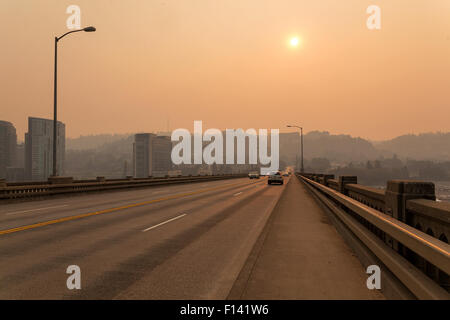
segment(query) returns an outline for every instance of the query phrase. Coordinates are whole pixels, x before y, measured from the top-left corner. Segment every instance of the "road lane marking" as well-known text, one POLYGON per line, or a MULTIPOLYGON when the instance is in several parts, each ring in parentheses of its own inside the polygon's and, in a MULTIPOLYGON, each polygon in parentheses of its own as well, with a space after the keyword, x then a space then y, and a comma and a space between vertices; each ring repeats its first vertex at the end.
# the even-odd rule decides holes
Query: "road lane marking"
POLYGON ((183 214, 178 216, 163 222, 148 228, 143 230, 142 232, 146 232, 150 230, 154 229, 158 227, 166 224, 173 221, 181 218, 187 215, 188 214, 183 214))
POLYGON ((237 196, 243 193, 244 192, 240 192, 233 194, 233 196, 237 196))
POLYGON ((37 223, 13 228, 10 229, 0 230, 0 235, 3 235, 36 228, 79 219, 102 214, 114 212, 121 210, 137 207, 160 202, 165 201, 182 198, 203 193, 223 189, 232 186, 242 185, 243 186, 254 184, 255 183, 244 183, 241 182, 237 183, 218 186, 213 188, 203 189, 196 191, 169 196, 161 198, 138 203, 107 209, 99 211, 93 212, 72 216, 37 223))
POLYGON ((6 215, 12 215, 16 214, 32 212, 36 211, 40 211, 48 209, 60 208, 70 206, 68 205, 58 205, 60 206, 56 206, 41 208, 33 209, 20 211, 10 212, 6 213, 6 215))

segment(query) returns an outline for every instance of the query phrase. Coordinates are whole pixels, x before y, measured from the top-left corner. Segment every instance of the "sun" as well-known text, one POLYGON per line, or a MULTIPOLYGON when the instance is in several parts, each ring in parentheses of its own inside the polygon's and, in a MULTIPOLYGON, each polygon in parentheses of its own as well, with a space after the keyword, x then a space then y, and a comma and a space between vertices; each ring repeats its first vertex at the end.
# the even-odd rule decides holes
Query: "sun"
POLYGON ((290 40, 290 45, 293 47, 297 47, 299 45, 300 41, 298 37, 292 37, 290 40))

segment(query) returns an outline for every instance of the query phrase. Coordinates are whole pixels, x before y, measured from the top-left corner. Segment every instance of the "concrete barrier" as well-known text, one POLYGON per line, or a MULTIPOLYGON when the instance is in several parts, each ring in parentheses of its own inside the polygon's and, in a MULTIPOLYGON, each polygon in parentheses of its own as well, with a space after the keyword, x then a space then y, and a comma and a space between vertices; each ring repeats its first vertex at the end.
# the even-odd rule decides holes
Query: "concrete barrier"
POLYGON ((298 178, 305 182, 339 218, 345 224, 379 257, 384 264, 390 266, 391 270, 412 292, 417 298, 432 299, 450 298, 447 292, 450 292, 450 248, 448 241, 450 234, 450 203, 436 202, 434 183, 429 182, 405 180, 396 180, 388 181, 386 191, 356 184, 357 177, 341 176, 338 180, 339 189, 333 184, 329 187, 310 178, 319 176, 317 175, 305 176, 297 173, 298 178), (401 265, 409 270, 404 270, 398 267, 401 265))
POLYGON ((50 180, 45 184, 16 185, 0 187, 0 201, 22 199, 42 197, 65 194, 72 194, 90 192, 107 191, 131 188, 157 186, 174 184, 189 183, 208 181, 229 179, 246 177, 248 174, 238 174, 234 175, 201 176, 191 177, 161 178, 151 178, 133 179, 131 176, 126 179, 115 179, 107 180, 100 176, 96 180, 79 182, 71 178, 57 179, 50 180))

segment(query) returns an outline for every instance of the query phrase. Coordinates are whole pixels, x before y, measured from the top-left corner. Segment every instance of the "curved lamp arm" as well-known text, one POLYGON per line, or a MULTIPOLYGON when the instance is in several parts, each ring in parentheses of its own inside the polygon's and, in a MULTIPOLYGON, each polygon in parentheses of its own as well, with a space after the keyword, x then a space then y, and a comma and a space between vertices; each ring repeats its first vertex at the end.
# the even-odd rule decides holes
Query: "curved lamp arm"
POLYGON ((86 27, 82 29, 74 30, 67 32, 66 33, 59 37, 55 37, 56 41, 58 41, 60 40, 67 35, 73 33, 82 31, 89 32, 95 32, 96 30, 96 28, 92 26, 88 27, 86 27))
POLYGON ((294 125, 287 125, 287 127, 293 127, 297 128, 302 129, 302 127, 294 125))

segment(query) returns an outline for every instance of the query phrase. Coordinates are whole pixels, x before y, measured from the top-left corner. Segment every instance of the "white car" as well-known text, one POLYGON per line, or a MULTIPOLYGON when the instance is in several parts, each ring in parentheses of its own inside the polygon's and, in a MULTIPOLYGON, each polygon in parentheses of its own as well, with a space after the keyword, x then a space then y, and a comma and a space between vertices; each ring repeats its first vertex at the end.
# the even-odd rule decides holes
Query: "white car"
POLYGON ((283 177, 281 173, 282 172, 276 171, 278 172, 271 172, 269 175, 268 179, 268 183, 269 185, 275 183, 283 184, 283 177))

